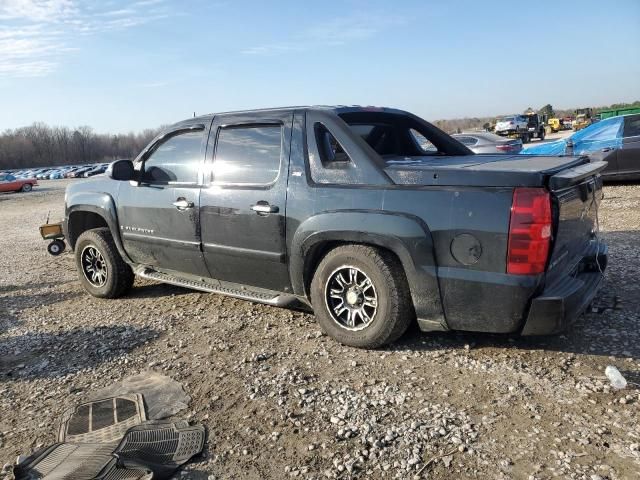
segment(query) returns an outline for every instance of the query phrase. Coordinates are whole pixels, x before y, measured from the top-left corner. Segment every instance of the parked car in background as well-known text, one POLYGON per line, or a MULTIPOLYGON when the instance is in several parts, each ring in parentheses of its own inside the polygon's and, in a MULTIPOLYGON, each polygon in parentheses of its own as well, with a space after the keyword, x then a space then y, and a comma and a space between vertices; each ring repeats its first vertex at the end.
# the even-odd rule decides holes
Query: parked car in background
POLYGON ((523 147, 522 140, 506 138, 489 132, 470 132, 451 135, 474 152, 478 154, 487 153, 504 153, 515 154, 521 151, 523 147))
POLYGON ((640 180, 640 114, 634 114, 604 119, 585 128, 564 139, 531 147, 520 152, 521 154, 552 155, 588 155, 592 162, 604 160, 609 163, 602 173, 603 178, 614 180, 640 180))
POLYGON ((0 173, 0 192, 27 192, 31 191, 33 187, 38 185, 36 178, 19 179, 12 174, 0 173))
POLYGON ((496 123, 495 130, 496 133, 516 133, 521 131, 528 130, 528 119, 522 115, 514 115, 503 117, 498 119, 496 123))
POLYGON ((94 168, 87 171, 82 176, 86 178, 97 175, 102 174, 107 170, 108 164, 104 164, 97 166, 94 168))
POLYGON ((61 179, 65 178, 65 175, 68 170, 69 169, 58 169, 50 173, 49 178, 50 179, 52 180, 57 179, 61 179))
POLYGON ((78 167, 73 169, 66 174, 66 178, 77 178, 82 177, 83 174, 87 171, 93 168, 93 166, 84 166, 82 167, 78 167))
POLYGON ((49 169, 45 169, 38 172, 35 176, 36 179, 40 180, 45 179, 48 175, 49 169))

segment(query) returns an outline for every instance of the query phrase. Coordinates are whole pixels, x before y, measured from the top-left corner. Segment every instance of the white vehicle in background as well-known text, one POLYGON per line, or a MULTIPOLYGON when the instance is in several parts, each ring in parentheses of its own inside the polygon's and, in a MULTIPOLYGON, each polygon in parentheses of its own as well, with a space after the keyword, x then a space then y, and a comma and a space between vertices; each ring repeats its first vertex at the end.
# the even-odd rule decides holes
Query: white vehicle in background
POLYGON ((512 115, 499 118, 496 123, 495 129, 495 133, 501 136, 513 138, 520 138, 524 144, 531 140, 528 127, 528 118, 523 115, 512 115))

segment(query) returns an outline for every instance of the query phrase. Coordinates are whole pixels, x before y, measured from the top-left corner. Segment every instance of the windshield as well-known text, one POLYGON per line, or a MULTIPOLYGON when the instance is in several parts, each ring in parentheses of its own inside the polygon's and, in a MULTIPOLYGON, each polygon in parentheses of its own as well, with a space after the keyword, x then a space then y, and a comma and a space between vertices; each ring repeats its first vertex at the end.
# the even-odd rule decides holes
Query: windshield
POLYGON ((511 116, 512 117, 505 117, 501 119, 497 120, 500 122, 513 122, 515 121, 515 117, 511 116))

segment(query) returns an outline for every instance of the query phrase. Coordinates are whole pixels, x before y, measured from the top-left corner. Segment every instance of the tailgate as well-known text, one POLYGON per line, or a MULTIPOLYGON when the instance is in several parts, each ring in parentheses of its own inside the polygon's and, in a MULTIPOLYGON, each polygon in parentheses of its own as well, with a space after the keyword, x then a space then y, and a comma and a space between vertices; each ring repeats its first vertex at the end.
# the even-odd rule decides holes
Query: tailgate
POLYGON ((606 166, 607 162, 594 162, 563 170, 549 178, 548 186, 551 192, 556 222, 552 251, 547 276, 548 281, 558 277, 573 273, 578 264, 589 251, 590 243, 598 233, 598 209, 602 196, 602 181, 599 174, 606 166))

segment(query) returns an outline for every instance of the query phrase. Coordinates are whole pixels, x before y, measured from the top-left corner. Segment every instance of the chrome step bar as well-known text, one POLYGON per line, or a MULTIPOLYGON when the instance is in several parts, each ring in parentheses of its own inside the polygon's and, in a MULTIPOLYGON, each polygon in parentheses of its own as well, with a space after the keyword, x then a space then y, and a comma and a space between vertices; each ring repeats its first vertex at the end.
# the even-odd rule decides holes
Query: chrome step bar
MULTIPOLYGON (((147 267, 142 267, 135 270, 135 274, 143 278, 173 285, 197 290, 212 293, 220 294, 241 299, 280 307, 289 306, 296 303, 301 303, 297 296, 282 294, 275 292, 263 291, 245 288, 239 285, 229 284, 231 286, 216 285, 206 281, 200 281, 183 278, 166 273, 157 271, 147 267)), ((218 282, 214 280, 211 282, 218 282)))

